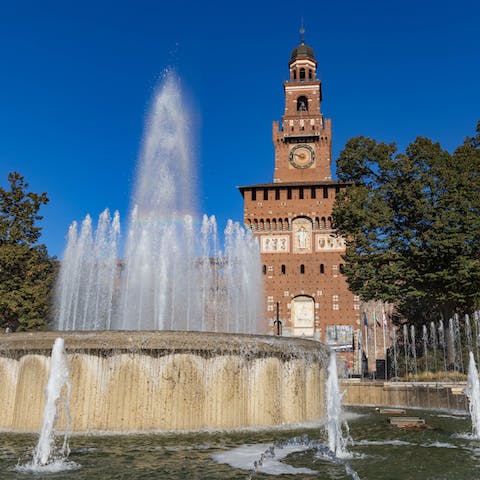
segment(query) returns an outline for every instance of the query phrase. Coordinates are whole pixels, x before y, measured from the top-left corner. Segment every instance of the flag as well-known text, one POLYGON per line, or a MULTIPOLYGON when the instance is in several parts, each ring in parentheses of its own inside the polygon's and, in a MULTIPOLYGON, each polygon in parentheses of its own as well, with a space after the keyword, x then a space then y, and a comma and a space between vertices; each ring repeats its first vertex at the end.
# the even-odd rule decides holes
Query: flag
POLYGON ((374 310, 373 317, 374 322, 378 327, 382 327, 381 326, 379 322, 377 317, 376 310, 374 310))
POLYGON ((368 327, 368 322, 366 313, 364 310, 363 314, 364 318, 364 326, 367 327, 368 327))
POLYGON ((382 310, 382 319, 383 325, 385 328, 389 325, 387 325, 387 320, 385 312, 385 310, 382 310))

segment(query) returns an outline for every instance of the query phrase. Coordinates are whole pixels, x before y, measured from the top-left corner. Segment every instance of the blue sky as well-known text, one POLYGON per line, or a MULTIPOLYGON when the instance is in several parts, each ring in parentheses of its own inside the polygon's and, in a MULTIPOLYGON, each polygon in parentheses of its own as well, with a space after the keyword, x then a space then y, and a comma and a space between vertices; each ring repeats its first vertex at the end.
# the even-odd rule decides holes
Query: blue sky
POLYGON ((227 218, 242 220, 242 198, 235 186, 272 181, 273 170, 272 120, 280 120, 283 112, 283 82, 287 77, 290 52, 299 42, 298 30, 303 15, 306 43, 314 48, 323 85, 322 113, 333 120, 334 159, 350 136, 363 135, 397 144, 402 148, 420 134, 431 138, 451 150, 473 132, 480 115, 480 60, 479 37, 480 2, 475 0, 443 1, 379 1, 297 2, 237 2, 81 1, 0 1, 0 184, 5 187, 7 173, 15 169, 25 176, 33 192, 47 191, 51 203, 43 208, 42 239, 53 255, 62 256, 68 225, 89 213, 96 217, 105 208, 118 209, 125 224, 145 118, 155 87, 166 67, 174 67, 181 78, 192 112, 195 134, 193 149, 198 167, 198 211, 216 215, 223 226, 227 218))

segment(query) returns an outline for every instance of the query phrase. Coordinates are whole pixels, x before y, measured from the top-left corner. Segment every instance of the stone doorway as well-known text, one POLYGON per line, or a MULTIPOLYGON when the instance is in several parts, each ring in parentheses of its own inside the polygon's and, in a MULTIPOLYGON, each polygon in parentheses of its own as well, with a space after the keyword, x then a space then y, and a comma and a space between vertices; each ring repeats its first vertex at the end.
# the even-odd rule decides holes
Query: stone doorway
POLYGON ((305 296, 297 296, 292 301, 291 312, 292 336, 297 336, 314 337, 314 320, 315 314, 314 305, 314 301, 311 297, 305 296))

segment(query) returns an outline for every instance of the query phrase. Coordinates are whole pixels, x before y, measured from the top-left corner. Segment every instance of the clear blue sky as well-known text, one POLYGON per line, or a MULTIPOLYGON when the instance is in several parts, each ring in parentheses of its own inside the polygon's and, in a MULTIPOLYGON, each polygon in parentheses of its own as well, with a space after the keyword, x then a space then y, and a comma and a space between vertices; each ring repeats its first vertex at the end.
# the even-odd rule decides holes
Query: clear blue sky
POLYGON ((51 203, 41 211, 44 215, 42 240, 53 254, 61 257, 68 225, 89 213, 96 217, 104 208, 119 209, 125 225, 145 116, 156 84, 166 66, 176 67, 188 95, 196 128, 195 150, 198 163, 199 211, 215 215, 223 225, 227 218, 242 221, 242 198, 235 186, 272 181, 273 170, 272 120, 280 120, 283 112, 283 82, 287 77, 290 52, 298 44, 300 20, 304 17, 306 43, 314 48, 323 85, 323 114, 333 119, 334 159, 349 137, 361 135, 396 143, 402 148, 418 135, 428 136, 451 150, 473 132, 480 115, 480 4, 479 0, 439 1, 394 1, 282 2, 245 0, 240 2, 154 1, 0 1, 0 184, 5 186, 7 173, 15 169, 25 176, 33 192, 47 191, 51 203))

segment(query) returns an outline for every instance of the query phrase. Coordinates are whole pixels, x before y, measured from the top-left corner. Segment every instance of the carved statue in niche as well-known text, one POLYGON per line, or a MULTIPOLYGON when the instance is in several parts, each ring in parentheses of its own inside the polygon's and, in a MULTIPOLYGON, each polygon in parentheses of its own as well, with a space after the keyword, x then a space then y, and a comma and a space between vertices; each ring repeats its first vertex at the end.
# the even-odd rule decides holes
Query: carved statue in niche
POLYGON ((307 234, 304 227, 302 226, 297 233, 298 243, 299 248, 303 249, 307 248, 306 241, 307 243, 307 234))
POLYGON ((294 248, 294 253, 311 253, 312 237, 312 224, 310 220, 306 218, 297 218, 293 220, 292 224, 294 248))

